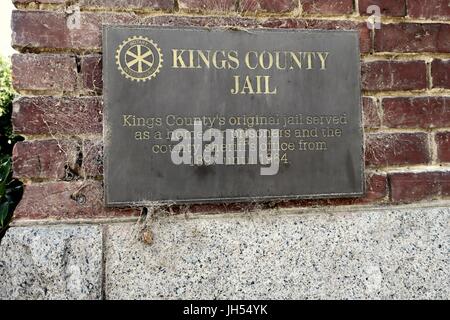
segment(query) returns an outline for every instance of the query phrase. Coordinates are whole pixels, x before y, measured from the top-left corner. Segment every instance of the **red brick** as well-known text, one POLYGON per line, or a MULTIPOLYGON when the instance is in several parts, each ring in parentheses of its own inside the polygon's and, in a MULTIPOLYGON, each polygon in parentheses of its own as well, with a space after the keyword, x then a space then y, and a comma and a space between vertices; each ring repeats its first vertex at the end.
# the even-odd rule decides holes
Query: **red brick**
POLYGON ((95 141, 91 140, 80 141, 68 140, 53 140, 37 140, 18 142, 15 146, 13 152, 13 163, 14 175, 16 178, 47 179, 68 181, 77 179, 81 177, 99 177, 103 175, 103 142, 100 140, 95 141))
POLYGON ((359 201, 368 202, 372 202, 377 200, 384 199, 387 195, 387 189, 388 191, 387 182, 387 176, 379 174, 366 174, 366 193, 364 197, 359 201))
POLYGON ((47 178, 59 180, 73 180, 78 174, 79 168, 78 155, 81 150, 81 146, 75 141, 40 140, 38 141, 25 141, 16 143, 13 152, 13 164, 14 176, 17 178, 47 178))
POLYGON ((446 172, 442 172, 440 177, 439 178, 439 182, 441 186, 441 195, 443 198, 447 198, 450 197, 450 171, 444 171, 446 172))
POLYGON ((450 18, 450 6, 448 0, 407 0, 408 11, 408 15, 412 18, 427 19, 433 19, 446 20, 450 18))
POLYGON ((362 85, 364 90, 375 91, 415 90, 427 88, 427 74, 425 61, 375 61, 373 62, 366 62, 362 64, 362 85))
POLYGON ((326 205, 345 205, 366 204, 376 202, 383 200, 387 197, 388 193, 387 180, 387 176, 382 174, 368 173, 370 174, 366 174, 365 193, 364 197, 354 198, 332 199, 325 200, 326 205))
POLYGON ((113 13, 81 12, 81 24, 79 29, 71 29, 67 28, 66 16, 64 12, 56 11, 40 11, 28 10, 26 11, 14 11, 12 17, 12 27, 14 31, 12 37, 12 41, 14 46, 19 49, 40 48, 63 49, 96 50, 100 50, 102 45, 102 24, 119 24, 159 26, 177 26, 181 27, 190 26, 207 27, 230 26, 238 26, 246 28, 257 26, 257 21, 253 19, 233 17, 201 17, 173 16, 169 15, 144 17, 131 13, 113 13))
POLYGON ((204 0, 178 0, 179 9, 184 10, 190 12, 215 11, 220 12, 228 12, 236 10, 236 0, 222 0, 218 1, 204 0))
POLYGON ((303 9, 303 12, 309 14, 329 15, 338 14, 351 14, 353 11, 353 0, 301 0, 301 4, 303 9))
POLYGON ((442 196, 448 196, 448 192, 450 184, 450 172, 423 172, 419 173, 393 173, 389 175, 391 194, 391 198, 393 202, 408 203, 423 200, 439 199, 442 196))
MULTIPOLYGON (((174 1, 172 0, 108 0, 77 0, 76 4, 81 7, 100 8, 130 9, 153 9, 172 10, 174 6, 174 1)), ((74 1, 64 0, 12 0, 16 4, 28 4, 32 3, 53 4, 66 4, 74 1)))
POLYGON ((40 11, 28 10, 26 11, 13 11, 11 24, 13 29, 12 40, 13 46, 21 48, 37 48, 42 47, 54 49, 65 49, 69 48, 86 49, 93 49, 101 47, 101 29, 102 23, 115 24, 126 24, 138 20, 137 15, 130 13, 80 13, 80 28, 75 28, 69 29, 67 25, 67 17, 65 13, 60 11, 40 11))
POLYGON ((430 24, 402 23, 400 24, 383 24, 380 30, 376 30, 374 46, 376 52, 432 52, 445 53, 450 52, 450 24, 438 24, 440 23, 430 24))
POLYGON ((240 0, 240 6, 239 11, 245 14, 247 12, 261 12, 282 13, 289 12, 294 10, 298 8, 298 0, 240 0))
POLYGON ((35 3, 42 4, 64 4, 69 1, 67 0, 13 0, 11 1, 15 4, 31 4, 35 3))
POLYGON ((168 26, 177 26, 181 27, 190 26, 206 27, 237 26, 245 28, 263 27, 342 30, 357 30, 360 34, 360 47, 362 52, 367 54, 371 49, 371 39, 370 32, 365 23, 358 23, 347 21, 314 20, 294 19, 269 19, 258 24, 258 21, 254 19, 233 17, 194 17, 165 15, 161 16, 143 17, 130 13, 103 13, 81 12, 81 29, 68 29, 66 25, 66 16, 61 12, 37 11, 29 10, 25 11, 13 11, 12 25, 14 30, 13 37, 13 44, 17 49, 40 48, 63 49, 96 50, 101 49, 101 24, 130 24, 168 26))
POLYGON ((368 97, 363 97, 363 119, 364 127, 367 128, 379 128, 381 124, 381 120, 377 109, 377 105, 375 99, 376 98, 368 97))
POLYGON ((77 218, 97 218, 113 216, 135 216, 139 214, 139 210, 135 209, 119 209, 105 208, 103 201, 103 187, 101 182, 93 180, 83 180, 85 181, 67 182, 59 182, 41 183, 26 185, 24 189, 24 194, 14 214, 14 219, 41 219, 50 218, 54 219, 77 218))
POLYGON ((263 22, 261 26, 268 28, 277 28, 300 29, 314 29, 337 30, 355 30, 359 32, 360 42, 360 51, 363 53, 367 53, 371 51, 371 31, 367 27, 366 23, 357 23, 349 21, 341 21, 305 19, 285 19, 271 18, 263 22))
POLYGON ((102 59, 101 55, 90 55, 81 57, 80 64, 81 66, 82 84, 83 89, 95 93, 101 93, 103 88, 102 69, 102 59))
POLYGON ((98 177, 103 175, 103 142, 100 140, 87 140, 83 142, 83 163, 82 167, 85 177, 98 177))
POLYGON ((12 21, 13 31, 13 44, 17 49, 40 48, 64 49, 99 50, 102 44, 101 39, 101 30, 102 24, 115 24, 173 26, 185 27, 190 26, 204 27, 237 26, 245 28, 263 27, 313 29, 344 30, 357 30, 360 34, 360 49, 364 54, 371 51, 371 32, 364 23, 357 23, 349 21, 312 20, 298 19, 269 19, 260 23, 254 19, 234 17, 200 17, 172 16, 168 15, 160 16, 143 17, 130 13, 103 13, 81 12, 81 29, 68 29, 66 25, 66 17, 63 12, 56 11, 52 12, 27 10, 28 11, 14 11, 12 21))
POLYGON ((450 89, 450 60, 434 60, 431 65, 432 71, 432 87, 435 88, 443 88, 450 89))
POLYGON ((366 147, 365 154, 366 164, 369 166, 381 166, 402 165, 425 164, 429 163, 430 159, 428 147, 428 137, 426 133, 377 133, 375 134, 368 134, 366 137, 366 147))
POLYGON ((381 13, 384 16, 404 17, 406 14, 406 1, 404 0, 359 0, 359 13, 362 15, 372 15, 372 13, 367 13, 367 8, 372 5, 376 5, 376 6, 380 7, 381 13))
POLYGON ((446 131, 447 132, 440 132, 436 133, 435 137, 435 141, 437 148, 437 156, 439 161, 442 162, 450 162, 450 132, 446 131))
POLYGON ((388 127, 395 128, 425 128, 446 127, 450 127, 450 97, 429 97, 407 98, 384 98, 382 102, 383 114, 383 124, 388 127))
POLYGON ((102 133, 102 103, 101 99, 94 97, 73 98, 37 97, 22 97, 15 101, 13 105, 13 114, 12 119, 14 131, 19 134, 37 135, 38 134, 75 134, 102 133))
POLYGON ((32 54, 14 54, 12 57, 12 71, 13 85, 16 90, 34 90, 57 91, 75 91, 77 83, 77 70, 75 58, 67 55, 56 55, 42 54, 38 55, 32 54))

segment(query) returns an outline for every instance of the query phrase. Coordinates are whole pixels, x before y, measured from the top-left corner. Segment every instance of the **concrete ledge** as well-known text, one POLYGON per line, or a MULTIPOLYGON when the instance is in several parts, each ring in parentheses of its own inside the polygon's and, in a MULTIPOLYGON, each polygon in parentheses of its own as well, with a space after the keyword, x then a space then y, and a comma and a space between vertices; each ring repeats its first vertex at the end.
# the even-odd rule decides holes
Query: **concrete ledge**
POLYGON ((273 215, 255 216, 225 217, 212 216, 192 219, 174 218, 159 219, 152 223, 153 243, 145 244, 136 240, 138 228, 133 224, 110 225, 107 229, 106 246, 106 299, 132 298, 205 299, 219 298, 234 299, 354 299, 377 298, 388 299, 448 299, 450 283, 449 243, 448 239, 450 208, 428 208, 412 210, 391 210, 342 214, 273 215))
POLYGON ((101 228, 97 226, 59 226, 41 227, 10 228, 2 241, 0 247, 0 299, 100 299, 102 283, 102 235, 101 228))
POLYGON ((103 221, 101 225, 55 225, 11 228, 0 245, 0 299, 163 299, 245 299, 322 299, 326 298, 347 299, 450 299, 450 279, 449 235, 450 209, 446 207, 404 209, 392 208, 342 213, 287 214, 282 212, 277 213, 199 216, 194 218, 174 217, 160 217, 150 222, 147 228, 146 242, 142 242, 141 225, 127 222, 114 223, 103 221))

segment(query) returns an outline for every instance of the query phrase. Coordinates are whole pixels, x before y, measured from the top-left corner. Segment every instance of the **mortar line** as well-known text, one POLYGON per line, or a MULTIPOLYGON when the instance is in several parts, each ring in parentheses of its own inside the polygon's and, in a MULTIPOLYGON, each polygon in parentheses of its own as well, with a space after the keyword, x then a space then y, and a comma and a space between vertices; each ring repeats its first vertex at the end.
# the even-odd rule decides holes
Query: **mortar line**
POLYGON ((432 61, 428 61, 427 64, 427 74, 428 84, 428 88, 431 89, 433 88, 433 84, 432 69, 432 61))
POLYGON ((359 0, 354 0, 353 3, 353 8, 355 13, 359 16, 360 16, 359 7, 359 0))
POLYGON ((437 164, 439 163, 437 146, 436 139, 436 132, 430 132, 429 134, 428 143, 431 159, 433 165, 437 164))
MULTIPOLYGON (((450 96, 450 89, 440 88, 434 88, 430 89, 427 88, 423 89, 401 90, 361 90, 362 95, 367 96, 384 96, 386 97, 393 96, 402 97, 400 96, 409 97, 434 96, 443 97, 450 96)), ((77 92, 64 92, 52 93, 45 91, 22 90, 15 87, 17 94, 14 102, 21 98, 37 98, 41 97, 58 98, 65 99, 63 98, 96 99, 102 100, 104 95, 78 95, 77 92)))

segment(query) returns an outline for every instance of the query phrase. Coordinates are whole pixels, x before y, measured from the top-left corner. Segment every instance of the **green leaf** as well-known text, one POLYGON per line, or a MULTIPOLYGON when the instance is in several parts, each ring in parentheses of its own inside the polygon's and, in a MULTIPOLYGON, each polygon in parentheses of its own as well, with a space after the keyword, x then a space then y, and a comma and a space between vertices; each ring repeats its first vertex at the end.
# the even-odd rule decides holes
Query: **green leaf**
POLYGON ((9 222, 17 205, 21 198, 23 193, 23 187, 21 182, 12 178, 11 161, 11 156, 14 144, 18 141, 23 140, 23 137, 15 135, 13 131, 11 119, 12 111, 12 102, 15 94, 12 87, 11 72, 11 65, 9 60, 0 56, 0 240, 8 227, 9 222))
POLYGON ((1 159, 0 164, 0 199, 4 198, 7 183, 9 183, 9 181, 11 170, 11 161, 9 157, 1 159))
POLYGON ((4 202, 0 204, 0 226, 3 228, 5 225, 9 217, 9 202, 4 202))

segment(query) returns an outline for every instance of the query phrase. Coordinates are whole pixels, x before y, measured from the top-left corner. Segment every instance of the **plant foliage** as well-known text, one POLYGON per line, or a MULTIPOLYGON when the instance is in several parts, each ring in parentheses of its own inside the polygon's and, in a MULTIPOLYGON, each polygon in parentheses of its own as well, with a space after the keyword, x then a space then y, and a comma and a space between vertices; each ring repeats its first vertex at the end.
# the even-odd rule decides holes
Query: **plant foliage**
POLYGON ((11 83, 11 69, 8 61, 0 56, 0 240, 5 233, 15 208, 22 197, 23 189, 22 183, 16 179, 12 179, 11 156, 13 147, 16 142, 22 140, 22 137, 13 134, 11 121, 12 107, 12 103, 14 96, 14 92, 11 83))

